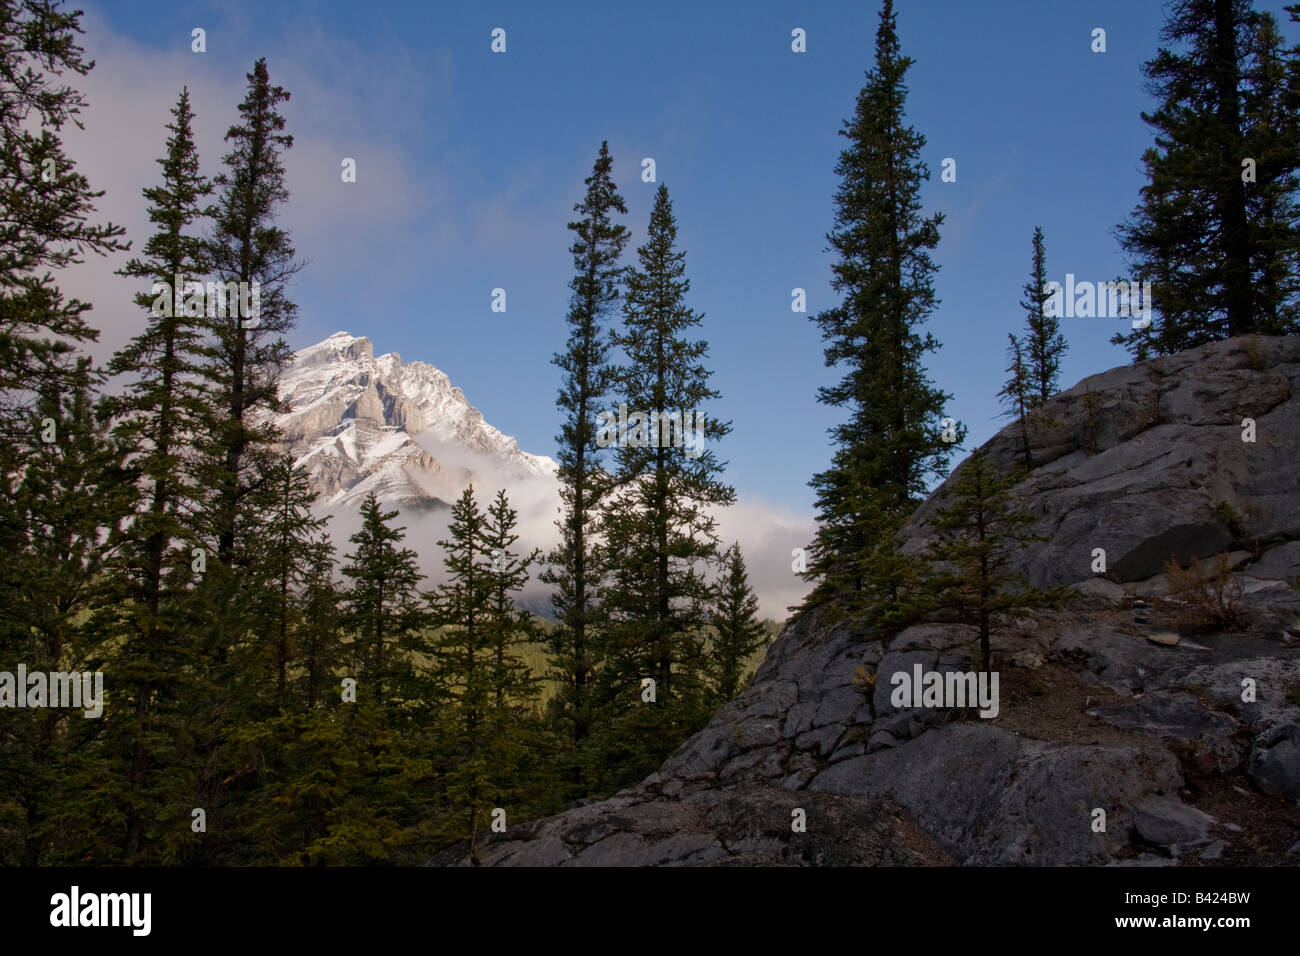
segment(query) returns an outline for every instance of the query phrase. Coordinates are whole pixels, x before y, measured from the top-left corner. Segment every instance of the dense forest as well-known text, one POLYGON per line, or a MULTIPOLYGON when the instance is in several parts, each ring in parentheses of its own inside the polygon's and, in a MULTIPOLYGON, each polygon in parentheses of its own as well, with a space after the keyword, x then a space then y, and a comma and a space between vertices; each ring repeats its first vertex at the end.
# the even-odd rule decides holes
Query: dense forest
MULTIPOLYGON (((153 232, 136 238, 96 216, 97 190, 63 149, 60 132, 89 107, 75 84, 93 69, 80 44, 80 15, 39 0, 0 0, 0 475, 0 864, 283 865, 416 864, 462 840, 469 858, 491 831, 610 794, 641 779, 744 687, 770 641, 739 545, 719 539, 716 513, 737 500, 715 448, 734 426, 713 413, 725 399, 713 382, 669 190, 659 184, 641 243, 634 246, 608 143, 601 143, 573 210, 569 312, 557 318, 559 543, 549 554, 524 548, 506 489, 487 497, 468 490, 452 505, 437 587, 423 580, 396 511, 369 497, 358 533, 336 542, 314 511, 308 480, 271 424, 297 312, 290 287, 305 264, 277 218, 291 195, 283 158, 294 142, 280 107, 289 99, 263 58, 253 63, 216 172, 200 162, 187 89, 159 122, 154 183, 142 193, 153 232), (86 257, 128 251, 138 333, 102 367, 86 354, 98 336, 88 304, 60 292, 59 272, 86 257), (103 674, 100 715, 57 704, 55 675, 103 674), (530 579, 552 586, 553 620, 523 612, 516 599, 530 579), (621 403, 640 411, 611 441, 603 410, 621 403), (702 409, 703 449, 671 440, 702 409)), ((892 0, 883 0, 872 63, 843 134, 830 245, 836 306, 812 316, 836 375, 816 397, 841 412, 827 467, 814 476, 818 530, 801 567, 810 592, 795 616, 817 607, 893 629, 938 612, 978 626, 985 669, 998 615, 1061 598, 1030 586, 1005 559, 1028 535, 1008 491, 1023 472, 999 473, 978 451, 954 474, 954 502, 938 516, 939 539, 922 559, 900 553, 897 533, 961 449, 964 433, 925 368, 943 216, 923 211, 925 137, 906 121, 906 72, 892 0)), ((1118 337, 1137 361, 1235 335, 1300 332, 1300 48, 1285 48, 1275 19, 1244 0, 1175 0, 1160 50, 1147 64, 1155 144, 1142 158, 1148 183, 1117 235, 1137 281, 1151 283, 1155 320, 1118 337)), ((1047 240, 1040 228, 1026 242, 1027 267, 1001 395, 1032 470, 1029 434, 1050 425, 1038 410, 1058 389, 1065 342, 1048 287, 1047 240)))

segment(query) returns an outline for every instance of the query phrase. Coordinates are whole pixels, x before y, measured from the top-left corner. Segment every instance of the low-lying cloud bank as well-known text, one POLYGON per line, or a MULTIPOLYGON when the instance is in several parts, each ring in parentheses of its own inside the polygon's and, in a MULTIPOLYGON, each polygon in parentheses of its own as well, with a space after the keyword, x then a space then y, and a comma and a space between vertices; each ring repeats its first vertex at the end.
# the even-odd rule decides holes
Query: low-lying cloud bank
MULTIPOLYGON (((755 496, 742 497, 734 507, 717 510, 720 548, 738 540, 745 556, 751 584, 759 599, 761 617, 782 621, 787 617, 787 608, 798 603, 809 588, 792 570, 792 549, 806 547, 814 531, 812 515, 800 515, 755 496)), ((478 476, 473 489, 480 508, 487 508, 499 488, 504 488, 519 517, 517 550, 523 553, 537 547, 546 555, 559 541, 555 523, 561 515, 557 481, 550 478, 522 478, 495 468, 483 455, 463 463, 478 476)), ((423 586, 429 589, 446 580, 442 549, 437 543, 448 538, 449 507, 400 506, 397 524, 406 528, 405 545, 419 554, 418 564, 426 579, 423 586)), ((342 559, 354 548, 347 539, 361 527, 358 509, 346 506, 322 512, 329 517, 329 530, 342 559)), ((538 581, 536 567, 520 602, 538 613, 549 613, 550 586, 538 581)))

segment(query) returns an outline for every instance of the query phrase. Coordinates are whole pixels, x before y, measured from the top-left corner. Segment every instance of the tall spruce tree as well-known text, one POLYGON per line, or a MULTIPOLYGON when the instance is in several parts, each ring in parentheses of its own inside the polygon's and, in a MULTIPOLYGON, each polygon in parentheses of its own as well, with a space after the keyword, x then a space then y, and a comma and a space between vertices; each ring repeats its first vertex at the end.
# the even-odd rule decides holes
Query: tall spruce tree
POLYGON ((707 383, 712 373, 701 364, 708 351, 707 341, 685 339, 685 333, 701 324, 702 316, 685 304, 690 285, 685 275, 685 253, 676 248, 677 227, 666 185, 657 189, 645 244, 638 248, 639 267, 628 271, 623 331, 614 333, 612 341, 626 353, 628 363, 617 368, 617 394, 628 410, 626 434, 614 436, 614 424, 606 425, 605 444, 615 444, 619 496, 609 506, 604 525, 608 547, 616 567, 604 596, 608 612, 614 618, 621 674, 610 675, 623 682, 653 676, 660 701, 671 699, 675 681, 681 680, 683 691, 698 689, 699 673, 675 672, 674 666, 687 663, 706 617, 707 585, 696 565, 717 556, 716 521, 709 508, 734 504, 735 491, 719 479, 724 467, 706 443, 728 435, 731 424, 706 416, 703 404, 721 395, 707 383))
POLYGON ((1253 234, 1251 276, 1256 295, 1256 330, 1262 334, 1293 334, 1300 330, 1300 172, 1300 45, 1284 51, 1277 23, 1270 14, 1259 15, 1250 48, 1249 81, 1243 96, 1243 118, 1249 150, 1263 174, 1247 185, 1247 217, 1253 234))
POLYGON ((720 704, 730 700, 739 692, 748 659, 766 641, 763 626, 757 619, 758 599, 749 583, 743 554, 737 541, 722 555, 719 578, 714 586, 710 618, 714 633, 709 659, 712 688, 720 704))
POLYGON ((1027 314, 1027 331, 1023 342, 1029 380, 1032 386, 1027 396, 1030 409, 1045 403, 1058 390, 1062 356, 1068 347, 1060 330, 1059 318, 1049 313, 1046 305, 1052 297, 1047 291, 1047 275, 1043 232, 1041 227, 1035 227, 1032 243, 1032 263, 1030 279, 1023 288, 1025 298, 1020 304, 1027 314))
POLYGON ((836 195, 835 227, 827 239, 840 258, 833 266, 832 286, 844 302, 813 317, 826 342, 825 365, 846 369, 840 382, 817 390, 820 403, 849 410, 847 420, 829 431, 836 447, 830 467, 813 477, 819 524, 805 578, 819 581, 806 606, 837 599, 850 606, 875 608, 883 623, 902 611, 911 582, 911 563, 896 553, 896 533, 926 491, 929 479, 945 472, 952 444, 943 441, 943 409, 950 396, 932 386, 921 363, 925 354, 938 348, 937 340, 918 328, 936 305, 932 282, 936 267, 927 251, 937 246, 943 215, 921 216, 920 188, 930 172, 920 157, 926 139, 905 123, 905 75, 914 60, 901 55, 892 0, 884 0, 876 40, 876 60, 857 99, 855 114, 839 132, 850 141, 835 169, 843 179, 836 195))
MULTIPOLYGON (((104 566, 113 549, 105 540, 130 504, 122 495, 133 483, 130 473, 105 471, 125 452, 93 422, 92 389, 103 377, 78 354, 79 346, 99 336, 84 318, 91 304, 63 296, 57 273, 92 254, 105 255, 128 249, 121 226, 94 222, 96 192, 63 149, 61 134, 68 123, 79 127, 85 97, 64 78, 85 77, 94 66, 78 43, 81 13, 44 0, 0 0, 0 205, 5 211, 0 235, 0 567, 0 600, 6 610, 0 628, 0 669, 12 672, 19 661, 33 669, 76 670, 97 662, 104 635, 91 633, 83 619, 92 603, 114 599, 91 593, 105 584, 104 566)), ((0 828, 4 862, 21 864, 101 858, 107 831, 76 825, 86 787, 110 773, 101 761, 102 722, 81 720, 74 712, 36 709, 24 717, 14 715, 1 726, 0 828), (63 842, 70 821, 80 846, 63 842)))
MULTIPOLYGON (((194 746, 204 770, 195 798, 215 814, 231 796, 223 781, 231 772, 228 729, 250 700, 245 694, 233 702, 224 698, 225 688, 244 685, 240 667, 249 646, 261 643, 259 631, 273 584, 257 567, 262 552, 258 536, 265 523, 266 488, 274 483, 279 454, 276 428, 267 413, 281 409, 275 382, 290 353, 280 334, 291 327, 296 308, 287 296, 286 281, 299 270, 288 235, 275 224, 276 214, 287 198, 282 153, 293 144, 278 108, 290 95, 271 83, 264 58, 255 62, 244 101, 238 107, 240 119, 225 135, 231 148, 223 159, 225 169, 213 180, 218 189, 214 227, 206 246, 212 273, 219 285, 218 294, 194 298, 211 329, 204 374, 212 395, 207 423, 196 444, 201 483, 208 490, 198 523, 209 558, 199 589, 194 639, 202 644, 207 670, 201 722, 194 746)), ((205 863, 222 847, 213 838, 199 846, 205 863)))
POLYGON ((646 242, 637 250, 639 266, 628 271, 623 328, 611 337, 628 360, 616 370, 615 397, 628 413, 623 427, 607 421, 597 443, 615 447, 615 478, 618 488, 605 505, 601 529, 611 563, 609 583, 601 594, 606 618, 598 699, 603 723, 587 759, 588 781, 598 789, 619 786, 655 768, 679 741, 702 725, 708 714, 705 648, 708 584, 700 564, 717 559, 716 507, 734 503, 735 491, 720 479, 724 466, 707 445, 730 432, 730 424, 708 416, 704 404, 719 396, 703 363, 708 342, 684 337, 703 317, 686 305, 685 253, 676 248, 677 229, 667 188, 661 184, 656 192, 646 242), (648 688, 654 681, 654 703, 647 706, 648 688))
POLYGON ((206 420, 208 395, 201 379, 204 330, 203 319, 186 314, 175 277, 192 278, 204 275, 208 267, 205 243, 194 227, 215 211, 204 201, 214 188, 200 173, 188 90, 183 88, 172 113, 165 157, 157 160, 162 169, 162 183, 143 190, 156 231, 143 246, 143 258, 131 258, 118 274, 145 282, 134 303, 149 311, 145 329, 114 355, 108 371, 129 377, 124 390, 101 401, 101 414, 115 421, 115 435, 137 449, 135 461, 144 483, 120 557, 118 571, 128 586, 122 665, 135 676, 133 716, 113 723, 115 731, 133 734, 125 855, 130 860, 139 852, 143 829, 157 809, 142 802, 153 758, 147 742, 160 739, 152 732, 154 696, 169 678, 161 662, 177 662, 176 650, 165 645, 186 639, 171 610, 177 578, 167 570, 188 560, 192 515, 202 496, 187 451, 206 420))
POLYGON ((1250 0, 1176 0, 1169 6, 1161 40, 1183 51, 1164 46, 1144 67, 1149 92, 1159 100, 1158 109, 1141 117, 1156 133, 1155 145, 1142 156, 1148 180, 1138 206, 1117 233, 1137 277, 1151 281, 1157 320, 1149 327, 1117 334, 1112 341, 1128 346, 1137 359, 1180 351, 1211 341, 1251 333, 1286 334, 1296 332, 1296 283, 1281 281, 1280 275, 1294 274, 1300 247, 1300 221, 1293 215, 1300 161, 1300 117, 1295 109, 1295 86, 1283 81, 1281 40, 1270 15, 1256 12, 1250 0))
POLYGON ((592 636, 599 625, 599 608, 594 598, 603 578, 594 532, 600 504, 609 487, 596 438, 596 414, 610 387, 609 345, 603 324, 611 316, 620 295, 620 259, 629 236, 626 227, 614 221, 614 213, 627 214, 626 206, 611 177, 612 159, 603 141, 582 201, 573 207, 582 217, 567 226, 576 234, 571 249, 575 273, 569 284, 572 293, 567 320, 571 331, 565 349, 552 360, 566 374, 556 403, 566 415, 558 437, 558 473, 563 514, 559 520, 560 542, 548 557, 549 565, 539 579, 557 587, 551 601, 558 624, 548 638, 552 678, 559 686, 551 705, 553 717, 577 746, 589 735, 591 719, 590 686, 598 661, 592 636))
POLYGON ((207 439, 208 483, 215 490, 209 517, 219 559, 229 568, 237 564, 236 545, 246 518, 255 528, 256 518, 244 507, 246 498, 276 465, 274 426, 258 419, 257 412, 281 409, 275 381, 291 354, 280 334, 292 327, 297 306, 288 299, 287 280, 301 269, 288 234, 274 223, 278 210, 287 200, 282 153, 293 145, 293 136, 284 133, 285 121, 278 108, 291 97, 282 87, 271 85, 265 59, 258 59, 249 75, 247 96, 239 106, 240 121, 231 127, 224 138, 233 146, 223 161, 226 169, 213 180, 219 188, 216 224, 208 249, 215 276, 225 290, 235 291, 228 283, 245 284, 250 296, 234 309, 233 296, 210 298, 205 304, 216 342, 207 369, 219 406, 207 439), (251 309, 253 286, 260 292, 257 315, 243 315, 245 303, 251 309))

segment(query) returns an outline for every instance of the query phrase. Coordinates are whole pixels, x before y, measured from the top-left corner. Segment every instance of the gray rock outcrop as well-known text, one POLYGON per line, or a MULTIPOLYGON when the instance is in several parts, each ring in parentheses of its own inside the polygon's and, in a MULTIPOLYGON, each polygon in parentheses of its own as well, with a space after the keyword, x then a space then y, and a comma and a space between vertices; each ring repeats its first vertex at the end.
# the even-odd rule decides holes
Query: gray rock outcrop
MULTIPOLYGON (((1300 616, 1300 338, 1252 338, 1227 341, 1091 377, 1050 401, 1031 437, 1036 466, 1015 492, 1048 540, 1023 552, 1023 567, 1040 584, 1081 584, 1072 604, 999 624, 992 641, 1001 699, 997 717, 981 718, 970 708, 893 706, 894 673, 969 671, 975 642, 970 628, 935 621, 910 627, 887 643, 859 622, 815 610, 789 623, 748 686, 644 782, 609 799, 494 834, 480 850, 480 862, 498 865, 924 864, 1107 865, 1280 863, 1300 832, 1300 616), (1161 574, 1168 558, 1207 557, 1233 549, 1245 625, 1236 632, 1176 633, 1170 622, 1180 607, 1161 574), (1109 574, 1093 575, 1096 548, 1105 549, 1109 574), (1254 420, 1255 442, 1242 441, 1245 418, 1254 420)), ((934 509, 948 499, 951 478, 915 514, 906 533, 913 553, 924 547, 934 509)), ((1020 445, 1014 424, 986 445, 994 460, 1009 466, 1020 445)), ((444 852, 435 863, 461 862, 464 847, 444 852)))

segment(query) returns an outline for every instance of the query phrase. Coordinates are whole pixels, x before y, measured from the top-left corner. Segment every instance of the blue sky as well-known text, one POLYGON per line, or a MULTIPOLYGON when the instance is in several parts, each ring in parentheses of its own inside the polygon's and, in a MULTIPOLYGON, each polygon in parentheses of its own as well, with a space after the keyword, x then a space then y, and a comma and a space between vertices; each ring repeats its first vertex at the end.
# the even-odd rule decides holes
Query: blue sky
MULTIPOLYGON (((292 198, 282 217, 307 265, 292 290, 301 314, 289 344, 299 348, 342 329, 443 369, 492 422, 533 453, 553 455, 559 373, 549 361, 563 343, 571 261, 566 226, 602 139, 610 141, 616 180, 629 204, 630 250, 643 241, 655 184, 640 181, 640 160, 652 156, 673 201, 693 293, 721 400, 707 410, 735 427, 718 451, 739 493, 800 515, 812 511, 808 479, 830 459, 826 429, 837 413, 815 403, 816 388, 833 380, 811 314, 834 303, 825 235, 831 226, 840 129, 872 63, 878 4, 870 3, 276 3, 123 2, 87 5, 85 48, 100 64, 80 85, 89 99, 85 140, 70 139, 71 152, 138 245, 147 236, 138 188, 153 183, 169 108, 183 83, 194 90, 203 170, 215 174, 251 62, 266 55, 272 77, 294 95, 284 111, 298 142, 287 158, 292 198), (807 289, 808 315, 790 312, 793 287, 807 289), (341 158, 357 159, 358 182, 340 182, 341 158), (507 291, 507 313, 491 312, 491 289, 507 291), (791 29, 806 30, 807 53, 791 52, 791 29), (489 51, 495 27, 506 29, 507 53, 489 51), (194 27, 206 30, 206 53, 190 50, 194 27)), ((1006 334, 1023 326, 1020 300, 1035 224, 1045 229, 1050 277, 1107 280, 1124 271, 1113 229, 1138 200, 1141 151, 1150 144, 1139 65, 1157 49, 1162 5, 1151 0, 1072 3, 905 0, 898 5, 901 48, 916 61, 909 74, 908 119, 928 139, 926 207, 946 214, 936 259, 939 307, 926 326, 944 346, 928 363, 932 380, 955 396, 948 411, 981 443, 1003 425, 995 396, 1004 378, 1006 334), (943 158, 957 160, 957 182, 938 181, 943 158), (1094 27, 1106 29, 1106 53, 1090 51, 1094 27)), ((1124 320, 1066 317, 1063 386, 1129 360, 1109 339, 1124 320)), ((89 296, 107 349, 137 331, 124 280, 100 277, 89 296)), ((1297 27, 1270 1, 1288 41, 1297 42, 1297 27)))

